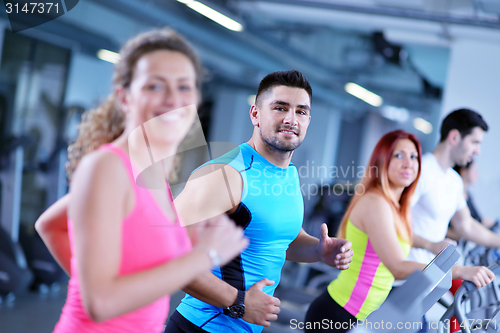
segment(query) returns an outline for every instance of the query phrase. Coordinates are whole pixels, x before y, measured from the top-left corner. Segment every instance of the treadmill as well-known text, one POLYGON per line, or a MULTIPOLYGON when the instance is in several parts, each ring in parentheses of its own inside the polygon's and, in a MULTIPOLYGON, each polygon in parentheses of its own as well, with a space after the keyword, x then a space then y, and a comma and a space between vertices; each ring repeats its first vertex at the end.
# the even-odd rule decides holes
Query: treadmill
POLYGON ((421 271, 417 271, 410 275, 404 284, 389 295, 380 308, 369 315, 364 321, 359 320, 357 326, 348 332, 365 333, 371 333, 402 332, 402 331, 410 333, 419 331, 422 327, 422 316, 450 289, 452 282, 452 276, 451 269, 461 256, 454 245, 448 245, 421 271))

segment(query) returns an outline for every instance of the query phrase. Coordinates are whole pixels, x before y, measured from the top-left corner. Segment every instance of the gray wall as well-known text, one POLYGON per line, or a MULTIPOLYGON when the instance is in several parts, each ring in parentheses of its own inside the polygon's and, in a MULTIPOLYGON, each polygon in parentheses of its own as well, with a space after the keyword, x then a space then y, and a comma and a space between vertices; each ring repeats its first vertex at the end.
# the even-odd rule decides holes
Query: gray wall
POLYGON ((481 214, 492 218, 500 218, 500 174, 497 169, 500 164, 500 151, 499 147, 500 139, 500 95, 499 91, 500 83, 500 31, 486 40, 465 37, 453 43, 446 87, 441 115, 441 120, 451 111, 460 107, 468 107, 474 109, 483 115, 490 128, 484 138, 481 155, 477 158, 480 174, 479 182, 472 188, 475 201, 481 214))

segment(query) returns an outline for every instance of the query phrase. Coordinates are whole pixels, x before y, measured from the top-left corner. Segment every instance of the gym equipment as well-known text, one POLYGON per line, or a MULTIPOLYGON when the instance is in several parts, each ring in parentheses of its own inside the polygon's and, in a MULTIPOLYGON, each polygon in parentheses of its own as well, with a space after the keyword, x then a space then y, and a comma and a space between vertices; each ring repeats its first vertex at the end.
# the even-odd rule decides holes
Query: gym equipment
POLYGON ((33 274, 28 268, 24 255, 18 243, 14 243, 6 232, 0 226, 0 299, 5 298, 8 300, 13 300, 15 294, 23 293, 33 280, 33 274))
POLYGON ((27 269, 20 268, 13 260, 6 255, 0 251, 0 303, 2 303, 2 299, 5 299, 7 303, 12 301, 15 299, 15 295, 24 292, 28 287, 33 279, 33 274, 27 269))
POLYGON ((40 237, 33 229, 26 226, 20 226, 19 240, 26 256, 26 259, 28 266, 34 275, 34 280, 31 286, 32 290, 38 290, 43 293, 47 289, 52 289, 56 290, 60 288, 60 283, 64 273, 50 253, 40 237))
MULTIPOLYGON (((493 264, 500 256, 500 252, 496 249, 490 249, 480 245, 477 245, 471 241, 468 241, 462 238, 458 242, 457 246, 462 254, 463 260, 462 265, 467 266, 488 266, 493 264)), ((497 220, 494 225, 489 229, 493 232, 500 235, 500 224, 497 220)))
MULTIPOLYGON (((454 302, 440 319, 438 329, 438 333, 450 332, 450 317, 455 316, 463 333, 480 332, 484 332, 488 333, 495 332, 500 332, 500 290, 495 277, 492 283, 484 287, 479 289, 470 281, 464 281, 454 296, 454 302)), ((492 264, 487 267, 496 275, 500 273, 500 258, 492 264)), ((488 249, 485 253, 484 260, 491 259, 493 249, 488 249)))
POLYGON ((417 271, 410 276, 403 285, 393 292, 389 296, 379 309, 370 314, 357 328, 348 332, 365 333, 372 333, 376 332, 380 333, 391 332, 418 332, 422 327, 421 317, 440 299, 442 295, 448 291, 451 286, 451 268, 461 256, 454 246, 448 245, 421 271, 417 271))

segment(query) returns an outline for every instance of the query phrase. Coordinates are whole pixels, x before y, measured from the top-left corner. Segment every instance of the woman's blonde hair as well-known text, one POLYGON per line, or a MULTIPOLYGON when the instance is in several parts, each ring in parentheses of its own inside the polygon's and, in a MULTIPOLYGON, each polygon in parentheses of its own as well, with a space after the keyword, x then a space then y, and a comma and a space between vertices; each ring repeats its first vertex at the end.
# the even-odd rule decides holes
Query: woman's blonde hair
MULTIPOLYGON (((68 161, 66 165, 67 176, 70 181, 82 157, 98 148, 102 145, 114 141, 123 133, 125 125, 125 117, 118 104, 114 90, 101 105, 95 108, 87 111, 82 115, 82 119, 78 129, 78 136, 75 142, 68 147, 68 161)), ((199 93, 203 70, 199 59, 193 48, 181 35, 169 28, 165 28, 142 33, 129 40, 120 51, 120 58, 114 67, 113 82, 113 88, 120 87, 129 88, 133 78, 136 63, 144 54, 159 50, 175 51, 184 54, 191 60, 196 72, 197 87, 199 93)))

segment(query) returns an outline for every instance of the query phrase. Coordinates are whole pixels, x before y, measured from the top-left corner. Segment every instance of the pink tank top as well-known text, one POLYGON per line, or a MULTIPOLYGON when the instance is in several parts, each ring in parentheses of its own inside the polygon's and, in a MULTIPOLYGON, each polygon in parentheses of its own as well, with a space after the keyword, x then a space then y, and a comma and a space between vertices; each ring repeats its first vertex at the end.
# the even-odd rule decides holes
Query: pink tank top
MULTIPOLYGON (((164 263, 187 253, 192 247, 187 231, 180 223, 178 214, 176 223, 169 220, 158 205, 149 190, 136 185, 133 176, 132 167, 129 156, 119 148, 108 143, 100 148, 110 151, 120 157, 129 175, 134 188, 135 204, 131 212, 122 222, 122 240, 121 259, 119 275, 124 275, 148 269, 164 263)), ((111 319, 101 323, 93 322, 84 309, 81 297, 78 275, 76 257, 72 255, 71 262, 71 276, 68 286, 68 295, 59 321, 56 325, 54 333, 91 333, 121 333, 125 332, 158 333, 163 332, 169 309, 170 297, 167 295, 148 305, 132 312, 111 319)), ((72 222, 68 220, 69 239, 72 253, 75 253, 75 246, 72 222)), ((172 201, 173 199, 167 182, 167 191, 172 201)))

